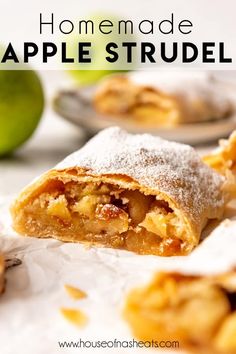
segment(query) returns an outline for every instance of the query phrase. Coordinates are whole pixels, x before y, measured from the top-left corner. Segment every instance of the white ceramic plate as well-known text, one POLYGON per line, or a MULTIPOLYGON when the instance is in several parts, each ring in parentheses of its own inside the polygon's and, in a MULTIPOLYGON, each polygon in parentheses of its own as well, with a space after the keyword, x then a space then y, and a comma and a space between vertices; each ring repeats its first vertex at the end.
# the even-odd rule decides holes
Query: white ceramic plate
POLYGON ((102 116, 96 112, 93 106, 91 98, 93 94, 95 87, 90 88, 88 89, 83 89, 65 90, 58 93, 54 100, 54 108, 57 113, 69 121, 80 127, 83 127, 88 133, 92 135, 103 129, 111 126, 118 125, 130 132, 135 133, 150 133, 154 135, 157 135, 166 139, 186 143, 193 145, 215 141, 220 138, 227 137, 236 127, 236 113, 226 119, 215 121, 191 124, 183 124, 176 127, 166 128, 162 128, 160 127, 154 128, 139 126, 128 122, 124 122, 119 119, 102 116))

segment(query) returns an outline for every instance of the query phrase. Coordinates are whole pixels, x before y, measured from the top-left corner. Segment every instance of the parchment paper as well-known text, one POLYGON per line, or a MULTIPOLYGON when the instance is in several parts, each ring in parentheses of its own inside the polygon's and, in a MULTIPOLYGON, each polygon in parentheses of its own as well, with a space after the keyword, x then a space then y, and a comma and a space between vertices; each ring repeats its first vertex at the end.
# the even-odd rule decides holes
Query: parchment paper
POLYGON ((190 256, 166 258, 150 256, 140 256, 124 251, 119 251, 102 248, 86 248, 81 244, 62 243, 58 241, 49 239, 43 240, 18 236, 11 230, 11 221, 8 209, 12 198, 0 198, 0 250, 8 257, 19 257, 22 261, 22 265, 8 270, 6 291, 0 298, 0 354, 21 354, 92 353, 100 352, 113 353, 161 353, 161 350, 125 349, 61 349, 57 342, 87 340, 91 341, 102 340, 132 340, 132 335, 128 326, 122 318, 122 308, 126 293, 132 287, 146 283, 153 275, 154 271, 162 269, 171 269, 182 270, 186 272, 207 273, 227 270, 236 264, 236 222, 232 219, 223 221, 196 249, 190 256), (83 329, 77 328, 65 320, 60 313, 60 307, 80 308, 89 318, 89 324, 83 329), (76 286, 87 292, 88 298, 78 301, 71 299, 63 288, 65 284, 76 286))

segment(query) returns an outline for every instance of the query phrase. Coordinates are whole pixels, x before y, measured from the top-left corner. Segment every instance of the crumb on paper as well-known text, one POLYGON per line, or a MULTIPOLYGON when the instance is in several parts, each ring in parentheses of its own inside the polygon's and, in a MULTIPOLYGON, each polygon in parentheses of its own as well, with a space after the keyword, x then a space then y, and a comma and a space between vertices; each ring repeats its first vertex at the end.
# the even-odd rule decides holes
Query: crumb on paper
POLYGON ((65 308, 61 308, 60 310, 65 319, 75 325, 80 327, 84 327, 87 324, 88 320, 87 316, 80 310, 78 309, 65 308))
POLYGON ((66 284, 65 286, 64 286, 67 292, 70 296, 72 298, 76 300, 82 299, 87 297, 87 295, 84 291, 80 289, 66 284))

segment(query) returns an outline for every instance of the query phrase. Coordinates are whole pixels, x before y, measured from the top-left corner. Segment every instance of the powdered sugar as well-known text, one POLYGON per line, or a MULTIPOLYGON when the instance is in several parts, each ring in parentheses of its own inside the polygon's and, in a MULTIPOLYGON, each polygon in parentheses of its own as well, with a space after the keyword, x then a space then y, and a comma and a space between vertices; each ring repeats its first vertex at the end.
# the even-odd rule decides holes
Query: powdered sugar
POLYGON ((229 87, 226 82, 220 81, 215 78, 210 74, 206 72, 162 71, 157 72, 132 72, 127 76, 135 83, 141 85, 149 85, 163 91, 164 92, 184 99, 184 101, 194 105, 194 102, 204 102, 211 106, 215 107, 217 114, 215 118, 222 119, 222 114, 232 106, 233 102, 229 95, 229 87))
MULTIPOLYGON (((203 213, 210 208, 216 210, 223 205, 224 201, 221 189, 224 179, 219 175, 203 163, 198 155, 193 148, 187 145, 167 141, 147 134, 139 135, 132 135, 117 127, 113 127, 104 130, 98 134, 92 139, 81 149, 70 155, 55 168, 62 169, 74 167, 82 167, 88 169, 89 173, 97 175, 108 174, 119 174, 126 175, 137 181, 142 185, 163 192, 173 199, 177 205, 194 217, 195 221, 200 218, 203 213)), ((214 215, 209 215, 209 217, 214 217, 214 215)))

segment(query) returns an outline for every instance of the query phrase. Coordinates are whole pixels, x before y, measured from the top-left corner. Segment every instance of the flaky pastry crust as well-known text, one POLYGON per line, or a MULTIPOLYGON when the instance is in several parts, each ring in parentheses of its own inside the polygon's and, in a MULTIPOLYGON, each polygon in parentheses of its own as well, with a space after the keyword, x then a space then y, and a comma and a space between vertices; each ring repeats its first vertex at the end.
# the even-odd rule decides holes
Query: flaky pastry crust
POLYGON ((64 241, 83 242, 115 248, 120 248, 143 254, 155 254, 164 256, 181 255, 187 254, 198 244, 202 230, 210 219, 221 218, 226 200, 226 196, 224 192, 224 178, 205 165, 193 149, 186 145, 168 142, 162 139, 148 135, 131 135, 117 128, 110 128, 100 133, 89 142, 82 149, 68 157, 54 169, 47 172, 22 192, 12 207, 13 225, 16 231, 24 235, 40 237, 53 237, 64 241))

